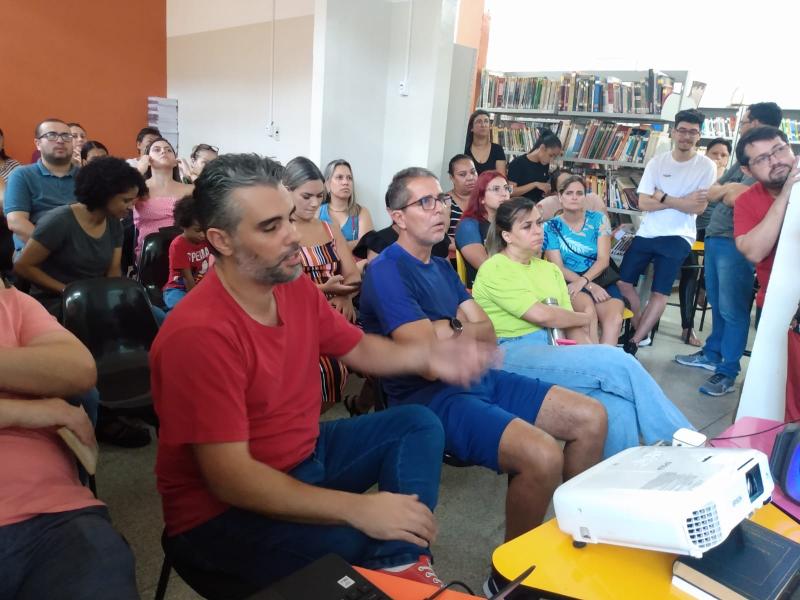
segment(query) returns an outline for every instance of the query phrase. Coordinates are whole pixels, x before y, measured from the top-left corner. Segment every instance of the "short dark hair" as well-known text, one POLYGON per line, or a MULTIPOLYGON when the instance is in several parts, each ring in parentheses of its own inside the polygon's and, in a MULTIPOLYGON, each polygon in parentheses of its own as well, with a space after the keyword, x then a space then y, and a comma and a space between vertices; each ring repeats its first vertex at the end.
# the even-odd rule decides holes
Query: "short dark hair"
POLYGON ((779 105, 773 102, 762 102, 749 105, 747 111, 750 120, 758 120, 761 125, 776 127, 780 126, 783 116, 782 110, 779 105))
POLYGON ((545 128, 540 131, 540 135, 538 139, 531 150, 532 152, 542 146, 546 148, 562 148, 562 143, 559 137, 550 130, 545 128))
POLYGON ((695 124, 702 128, 703 123, 705 119, 705 115, 697 109, 688 109, 679 111, 675 116, 674 125, 676 128, 679 123, 683 122, 695 124))
POLYGON ((325 179, 322 173, 315 163, 306 157, 300 156, 289 161, 285 166, 282 181, 285 187, 290 190, 294 190, 310 181, 320 181, 324 183, 325 179))
POLYGON ((431 171, 422 167, 409 167, 398 172, 394 175, 387 189, 385 197, 386 207, 393 210, 402 207, 407 204, 411 193, 407 188, 407 184, 409 180, 417 178, 425 178, 429 177, 438 180, 435 174, 431 171))
POLYGON ((194 207, 195 201, 193 195, 187 195, 176 202, 173 209, 174 224, 184 229, 190 228, 194 223, 198 223, 198 219, 194 207))
MULTIPOLYGON (((5 147, 3 144, 3 146, 0 150, 0 159, 4 160, 8 160, 9 158, 5 151, 5 147)), ((4 134, 2 129, 0 129, 0 137, 4 137, 4 134)))
POLYGON ((586 187, 586 183, 583 177, 579 175, 572 174, 564 180, 560 186, 557 186, 557 190, 559 194, 563 193, 567 188, 567 187, 573 183, 580 183, 585 192, 586 187))
POLYGON ((161 138, 161 133, 158 128, 149 126, 141 129, 138 133, 136 139, 137 144, 141 143, 146 135, 155 135, 161 138))
POLYGON ((90 140, 85 143, 81 149, 81 158, 84 162, 86 160, 90 151, 94 149, 99 149, 103 150, 108 154, 109 154, 108 150, 105 145, 98 141, 94 140, 90 140))
POLYGON ((41 134, 41 129, 43 125, 50 122, 61 123, 67 126, 67 123, 61 119, 57 118, 46 118, 38 123, 35 128, 35 138, 39 138, 41 134))
MULTIPOLYGON (((193 193, 195 215, 202 229, 216 228, 231 233, 236 229, 241 219, 241 213, 237 204, 231 201, 230 196, 235 189, 264 185, 278 189, 285 169, 278 162, 253 154, 224 154, 208 164, 196 181, 193 193)), ((210 244, 211 251, 216 255, 220 253, 210 244)))
POLYGON ((472 130, 475 119, 479 116, 485 115, 491 119, 490 114, 486 110, 480 109, 476 109, 470 116, 468 121, 465 142, 465 146, 464 153, 469 154, 470 150, 473 140, 473 134, 472 130))
POLYGON ((473 158, 466 154, 461 153, 457 154, 450 159, 448 166, 448 172, 451 176, 454 175, 454 168, 456 163, 463 160, 468 160, 474 164, 473 158))
POLYGON ((780 138, 783 142, 788 143, 788 139, 785 133, 776 127, 768 126, 761 126, 748 130, 739 140, 736 147, 736 156, 740 166, 749 166, 749 158, 746 153, 746 146, 759 141, 768 141, 780 138))
POLYGON ((76 122, 71 122, 67 123, 68 128, 69 127, 78 127, 84 130, 85 132, 85 129, 80 123, 76 122))
POLYGON ((144 180, 138 170, 130 166, 122 159, 108 156, 99 158, 89 163, 78 171, 75 180, 75 197, 76 201, 85 205, 88 210, 93 211, 105 207, 114 196, 136 188, 137 194, 141 197, 147 196, 148 190, 144 180))
POLYGON ((732 143, 730 140, 723 138, 715 138, 708 143, 706 147, 706 152, 708 152, 713 146, 718 145, 724 145, 727 149, 730 154, 732 151, 732 143))

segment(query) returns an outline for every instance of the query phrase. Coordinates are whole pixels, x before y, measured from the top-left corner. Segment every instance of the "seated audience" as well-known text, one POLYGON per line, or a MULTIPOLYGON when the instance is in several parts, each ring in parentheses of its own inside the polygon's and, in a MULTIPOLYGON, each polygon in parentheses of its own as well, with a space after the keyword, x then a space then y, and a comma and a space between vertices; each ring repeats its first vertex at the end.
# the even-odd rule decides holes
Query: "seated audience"
MULTIPOLYGON (((536 206, 543 222, 548 221, 561 213, 562 209, 561 202, 558 191, 564 181, 574 175, 570 171, 563 169, 557 169, 551 173, 550 182, 551 192, 536 204, 536 206)), ((585 210, 598 212, 608 216, 608 208, 604 200, 598 194, 587 191, 583 197, 585 210)))
POLYGON ((68 126, 63 120, 50 118, 38 124, 35 130, 35 143, 41 154, 41 158, 35 163, 14 169, 9 177, 4 199, 4 210, 9 228, 14 234, 15 247, 18 253, 32 235, 35 225, 42 216, 54 208, 74 203, 74 179, 79 169, 72 164, 72 152, 73 138, 68 126))
POLYGON ((78 123, 72 122, 68 124, 73 140, 73 152, 72 161, 74 165, 78 167, 82 166, 82 160, 81 153, 83 145, 85 144, 88 138, 85 129, 78 123))
POLYGON ((330 162, 325 169, 325 183, 327 196, 319 211, 319 220, 338 225, 350 249, 354 248, 363 235, 375 229, 368 209, 356 202, 352 169, 349 163, 341 158, 330 162))
POLYGON ((454 253, 456 249, 455 238, 456 229, 464 212, 468 206, 470 196, 475 186, 478 174, 472 159, 464 154, 456 154, 450 161, 448 167, 449 176, 453 187, 446 193, 452 197, 449 226, 447 234, 450 241, 450 250, 454 253))
POLYGON ((562 150, 561 139, 546 128, 539 137, 530 152, 519 156, 510 163, 508 170, 508 178, 514 188, 511 196, 515 197, 523 195, 536 202, 551 192, 550 177, 550 163, 560 155, 562 150))
POLYGON ((662 440, 671 441, 673 433, 683 427, 694 428, 665 395, 658 385, 637 360, 619 349, 601 345, 581 345, 562 347, 548 345, 546 328, 570 329, 585 324, 586 316, 571 311, 567 287, 557 266, 539 258, 543 232, 537 210, 529 199, 521 198, 504 203, 498 210, 489 241, 493 254, 479 270, 473 290, 475 300, 491 320, 503 351, 503 369, 517 374, 544 379, 594 398, 603 404, 608 414, 608 431, 603 456, 609 457, 626 448, 638 445, 640 436, 647 445, 662 440), (559 307, 542 303, 547 298, 557 298, 559 307))
POLYGON ((319 422, 321 392, 318 373, 319 355, 332 355, 359 371, 382 376, 425 371, 460 386, 479 376, 491 359, 490 348, 465 340, 401 345, 364 334, 336 311, 302 270, 299 237, 293 224, 295 208, 281 181, 283 170, 278 163, 252 155, 223 155, 208 165, 196 182, 195 207, 216 261, 203 283, 174 309, 156 338, 150 354, 154 404, 161 423, 156 471, 166 524, 167 542, 176 561, 233 575, 260 588, 333 551, 352 564, 392 571, 394 575, 437 583, 430 566, 430 546, 436 538, 437 525, 432 512, 437 500, 443 445, 441 426, 433 413, 422 407, 405 407, 350 419, 319 422), (377 483, 378 493, 364 493, 377 483), (176 377, 175 373, 191 373, 191 377, 176 377))
POLYGON ((139 259, 144 241, 149 234, 174 225, 173 213, 176 202, 181 198, 192 193, 193 185, 181 183, 175 150, 165 138, 157 138, 147 147, 145 156, 149 167, 144 173, 149 195, 139 198, 134 205, 133 214, 134 224, 137 230, 137 241, 135 249, 136 261, 139 259))
POLYGON ((122 160, 111 157, 104 157, 93 161, 79 171, 75 181, 76 203, 56 208, 47 213, 37 224, 30 240, 15 263, 14 271, 32 284, 31 293, 52 314, 60 318, 61 314, 62 292, 69 283, 84 279, 121 276, 120 264, 122 241, 122 230, 120 222, 136 199, 147 192, 141 175, 122 160))
MULTIPOLYGON (((506 539, 511 539, 542 523, 555 486, 599 461, 606 433, 606 413, 598 402, 546 382, 492 369, 479 382, 463 388, 442 381, 430 370, 418 376, 384 378, 382 382, 391 406, 426 405, 439 417, 444 428, 446 451, 461 461, 516 475, 509 483, 506 504, 506 539), (556 439, 566 442, 563 453, 556 439)), ((446 233, 449 196, 443 194, 435 175, 423 168, 407 168, 394 176, 386 194, 392 217, 400 231, 398 242, 386 249, 367 268, 361 294, 361 315, 365 331, 383 335, 404 346, 452 338, 463 344, 473 340, 495 345, 495 334, 490 320, 468 294, 447 260, 431 256, 431 247, 446 233)))
POLYGON ((138 133, 136 139, 137 156, 134 158, 127 159, 128 164, 138 169, 144 175, 147 171, 149 167, 149 158, 147 150, 153 141, 162 137, 158 128, 149 126, 141 129, 138 133))
POLYGON ((472 159, 478 174, 488 171, 496 171, 504 175, 506 174, 507 162, 505 152, 502 146, 492 141, 492 127, 489 113, 482 109, 478 109, 472 113, 468 121, 464 153, 472 159))
POLYGON ((615 283, 618 277, 610 259, 611 239, 611 228, 607 217, 603 213, 585 210, 585 182, 580 176, 569 176, 562 181, 558 189, 558 196, 563 208, 562 214, 546 222, 544 229, 544 249, 546 259, 560 268, 566 282, 569 295, 576 310, 596 313, 602 333, 600 342, 615 346, 620 332, 624 307, 621 294, 615 283))
POLYGON ((91 422, 83 408, 68 404, 63 398, 85 392, 94 385, 96 374, 93 358, 76 338, 64 329, 33 299, 0 280, 0 484, 0 561, 3 575, 0 579, 0 597, 22 600, 49 598, 138 599, 133 555, 125 541, 111 526, 108 510, 79 480, 76 458, 62 440, 56 429, 65 428, 87 446, 96 446, 91 422))
MULTIPOLYGON (((356 313, 353 304, 353 297, 360 287, 361 277, 352 254, 344 238, 336 225, 331 225, 317 218, 317 212, 325 196, 324 178, 316 165, 306 157, 297 157, 286 165, 283 177, 283 184, 289 191, 295 208, 294 217, 299 240, 303 269, 325 296, 330 304, 350 322, 356 322, 356 313)), ((348 371, 344 363, 330 356, 320 356, 320 373, 322 389, 322 411, 326 410, 338 402, 343 402, 351 415, 369 411, 356 407, 357 397, 344 397, 344 388, 347 381, 348 371)))
MULTIPOLYGON (((361 258, 366 258, 368 262, 373 260, 384 250, 396 242, 399 237, 399 230, 394 222, 392 225, 376 232, 370 232, 365 235, 353 251, 354 256, 361 258)), ((432 247, 432 256, 448 259, 450 255, 450 238, 446 235, 432 247)), ((391 211, 387 206, 387 211, 391 211)))
POLYGON ((81 165, 84 166, 93 160, 97 158, 108 156, 109 153, 105 145, 98 141, 92 140, 85 143, 81 149, 81 165))
POLYGON ((455 243, 465 260, 467 271, 467 287, 471 288, 476 272, 488 257, 484 244, 490 226, 493 221, 497 209, 501 203, 507 201, 511 196, 512 188, 505 176, 496 171, 486 171, 480 174, 470 197, 469 203, 456 230, 455 243))
POLYGON ((15 168, 20 166, 19 162, 9 156, 6 152, 4 146, 4 134, 1 128, 0 131, 0 185, 3 185, 7 181, 10 174, 15 168))
MULTIPOLYGON (((741 369, 740 361, 745 351, 750 325, 755 275, 753 265, 737 248, 734 238, 734 208, 739 196, 756 182, 751 176, 745 176, 738 159, 709 190, 709 200, 715 207, 706 231, 704 258, 705 285, 712 314, 711 331, 702 350, 690 355, 676 355, 675 360, 680 364, 702 368, 714 372, 698 390, 702 393, 715 396, 723 395, 735 389, 735 381, 741 369)), ((766 125, 777 127, 781 124, 783 110, 774 102, 760 102, 749 106, 740 125, 740 133, 742 137, 752 129, 766 125)))
POLYGON ((179 159, 179 166, 183 183, 190 183, 194 182, 208 163, 216 158, 219 154, 219 150, 217 147, 202 143, 195 146, 192 150, 189 162, 182 158, 179 159))
POLYGON ((164 302, 168 310, 172 309, 180 301, 204 278, 213 263, 213 259, 206 241, 204 232, 199 223, 194 210, 192 196, 187 196, 177 202, 173 211, 175 224, 182 229, 182 233, 173 239, 169 248, 169 276, 163 291, 164 302))

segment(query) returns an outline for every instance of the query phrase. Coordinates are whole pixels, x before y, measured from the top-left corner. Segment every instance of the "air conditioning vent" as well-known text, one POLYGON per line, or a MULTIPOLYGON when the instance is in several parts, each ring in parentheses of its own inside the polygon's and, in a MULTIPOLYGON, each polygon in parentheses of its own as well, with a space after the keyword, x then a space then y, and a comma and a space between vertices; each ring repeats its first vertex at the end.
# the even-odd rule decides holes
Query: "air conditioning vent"
POLYGON ((686 519, 687 532, 692 543, 698 548, 703 550, 714 547, 723 541, 723 537, 716 509, 716 504, 710 503, 702 508, 693 512, 691 517, 686 519))

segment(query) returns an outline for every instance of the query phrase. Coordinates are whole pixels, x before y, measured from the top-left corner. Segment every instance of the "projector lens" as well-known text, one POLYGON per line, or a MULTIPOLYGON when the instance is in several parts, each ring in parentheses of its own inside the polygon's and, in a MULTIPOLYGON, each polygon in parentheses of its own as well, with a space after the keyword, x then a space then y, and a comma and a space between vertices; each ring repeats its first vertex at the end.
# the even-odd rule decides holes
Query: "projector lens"
POLYGON ((763 493, 764 489, 759 467, 756 465, 747 472, 746 477, 747 490, 750 500, 753 501, 763 493))

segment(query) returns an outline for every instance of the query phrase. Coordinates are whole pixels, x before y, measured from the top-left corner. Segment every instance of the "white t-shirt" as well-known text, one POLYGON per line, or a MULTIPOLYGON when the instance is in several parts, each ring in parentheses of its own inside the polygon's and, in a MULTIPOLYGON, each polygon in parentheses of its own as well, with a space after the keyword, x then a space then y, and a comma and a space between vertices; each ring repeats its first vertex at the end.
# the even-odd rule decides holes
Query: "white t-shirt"
MULTIPOLYGON (((699 189, 707 189, 716 181, 716 165, 708 158, 698 153, 688 161, 678 162, 672 156, 672 152, 665 152, 652 158, 646 167, 637 191, 638 193, 651 195, 658 189, 673 197, 685 196, 699 189)), ((645 211, 643 219, 636 235, 647 238, 653 238, 663 236, 682 236, 691 246, 696 238, 696 221, 697 215, 685 213, 671 208, 658 211, 645 211)))

